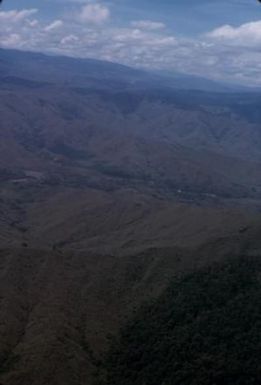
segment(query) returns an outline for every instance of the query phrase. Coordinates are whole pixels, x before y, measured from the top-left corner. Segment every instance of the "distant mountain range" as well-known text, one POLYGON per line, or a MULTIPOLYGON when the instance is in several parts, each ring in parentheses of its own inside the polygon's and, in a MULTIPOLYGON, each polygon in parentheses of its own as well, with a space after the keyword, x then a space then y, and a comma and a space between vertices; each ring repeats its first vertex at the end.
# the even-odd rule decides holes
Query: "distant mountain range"
MULTIPOLYGON (((0 50, 0 354, 0 383, 8 385, 103 385, 106 374, 105 352, 126 322, 132 322, 122 329, 128 333, 133 322, 147 323, 140 306, 148 302, 158 321, 158 325, 174 338, 176 334, 169 331, 169 315, 162 317, 158 309, 158 298, 166 298, 170 281, 182 276, 181 291, 188 275, 217 262, 222 264, 229 257, 259 258, 261 251, 260 237, 261 221, 261 93, 232 88, 202 79, 181 75, 169 76, 141 71, 116 64, 92 60, 66 58, 8 50, 0 50)), ((123 338, 109 369, 110 382, 131 384, 122 372, 117 376, 121 363, 118 359, 123 351, 128 361, 128 338, 123 338)), ((140 349, 139 336, 136 329, 129 347, 140 349)), ((139 365, 134 359, 130 374, 131 379, 136 376, 139 365)), ((145 348, 150 349, 155 337, 149 334, 145 348)), ((147 374, 140 378, 145 382, 151 377, 147 374)), ((213 301, 215 315, 218 298, 213 301)), ((164 342, 161 349, 168 349, 168 344, 164 342)), ((211 289, 216 280, 207 283, 211 289)), ((129 366, 124 358, 122 367, 129 366)), ((221 283, 217 292, 224 290, 221 283)), ((224 284, 229 284, 229 274, 224 284)), ((185 315, 189 318, 190 307, 185 315)))
POLYGON ((196 76, 164 71, 149 71, 128 67, 120 64, 92 59, 83 59, 58 56, 49 56, 39 53, 0 49, 0 77, 9 80, 20 78, 51 83, 87 87, 92 87, 104 89, 118 89, 157 88, 166 87, 171 89, 192 90, 190 89, 215 92, 256 91, 250 88, 234 85, 216 82, 211 80, 196 76))

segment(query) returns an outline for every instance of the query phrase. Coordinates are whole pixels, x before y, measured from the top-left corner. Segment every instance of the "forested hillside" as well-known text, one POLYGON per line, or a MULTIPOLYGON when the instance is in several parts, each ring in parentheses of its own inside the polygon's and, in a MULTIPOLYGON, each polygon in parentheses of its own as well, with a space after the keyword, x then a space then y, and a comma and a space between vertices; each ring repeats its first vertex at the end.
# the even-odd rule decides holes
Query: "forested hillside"
POLYGON ((261 378, 261 366, 260 361, 261 339, 260 333, 261 323, 261 307, 260 303, 261 289, 261 283, 260 279, 261 267, 260 259, 242 258, 244 257, 221 264, 175 279, 167 290, 152 304, 143 307, 123 329, 118 342, 114 341, 107 361, 108 376, 106 384, 115 385, 142 385, 146 384, 155 385, 225 385, 260 384, 261 378))

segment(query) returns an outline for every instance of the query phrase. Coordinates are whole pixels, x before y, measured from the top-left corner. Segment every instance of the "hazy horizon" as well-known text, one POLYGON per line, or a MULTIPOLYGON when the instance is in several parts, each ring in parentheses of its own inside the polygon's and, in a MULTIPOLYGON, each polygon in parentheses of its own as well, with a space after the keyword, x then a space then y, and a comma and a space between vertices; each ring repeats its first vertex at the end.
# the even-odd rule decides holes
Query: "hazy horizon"
POLYGON ((260 64, 261 60, 261 8, 257 1, 210 1, 201 0, 196 3, 190 0, 176 1, 165 0, 160 2, 144 0, 140 1, 120 0, 103 1, 95 0, 64 0, 46 1, 7 0, 2 3, 0 14, 1 29, 0 40, 0 47, 18 49, 76 57, 100 59, 145 69, 171 71, 197 75, 224 82, 230 82, 253 86, 261 86, 260 64))

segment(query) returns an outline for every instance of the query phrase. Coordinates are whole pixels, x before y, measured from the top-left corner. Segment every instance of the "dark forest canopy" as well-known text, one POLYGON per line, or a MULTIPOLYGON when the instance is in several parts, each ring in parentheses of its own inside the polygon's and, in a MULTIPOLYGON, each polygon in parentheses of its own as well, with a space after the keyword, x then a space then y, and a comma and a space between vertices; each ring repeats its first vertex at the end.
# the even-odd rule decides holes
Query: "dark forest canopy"
POLYGON ((260 303, 261 289, 260 279, 261 267, 260 260, 241 258, 224 264, 215 266, 174 281, 166 292, 155 303, 140 310, 133 320, 122 331, 121 336, 118 342, 114 342, 107 362, 107 366, 109 375, 106 383, 112 385, 217 385, 257 385, 261 383, 261 366, 260 362, 261 340, 260 332, 261 322, 261 307, 260 303))

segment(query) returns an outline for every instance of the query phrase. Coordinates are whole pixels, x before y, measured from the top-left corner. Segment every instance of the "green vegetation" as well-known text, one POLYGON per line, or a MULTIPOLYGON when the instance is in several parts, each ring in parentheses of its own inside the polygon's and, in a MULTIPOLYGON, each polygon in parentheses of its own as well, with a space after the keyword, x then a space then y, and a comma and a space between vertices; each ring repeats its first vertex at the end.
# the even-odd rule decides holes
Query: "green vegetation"
POLYGON ((260 280, 261 262, 256 259, 241 258, 197 272, 175 280, 157 301, 141 309, 122 331, 119 340, 114 342, 107 358, 106 365, 108 376, 105 384, 112 385, 242 385, 261 384, 261 363, 260 359, 261 347, 261 284, 260 280))

